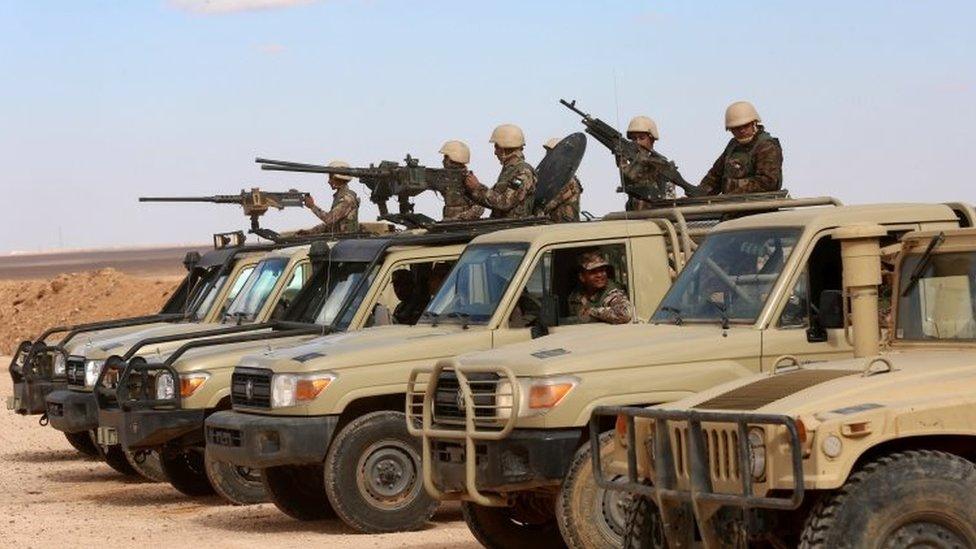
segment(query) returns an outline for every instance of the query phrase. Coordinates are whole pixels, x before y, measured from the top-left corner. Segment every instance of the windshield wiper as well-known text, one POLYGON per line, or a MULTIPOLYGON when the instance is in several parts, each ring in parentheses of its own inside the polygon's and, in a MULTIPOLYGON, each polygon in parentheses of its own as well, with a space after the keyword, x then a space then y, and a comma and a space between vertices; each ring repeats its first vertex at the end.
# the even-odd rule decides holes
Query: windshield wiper
POLYGON ((727 308, 723 305, 721 305, 713 301, 709 300, 707 301, 718 310, 721 316, 722 322, 721 326, 723 330, 728 330, 730 327, 730 323, 729 318, 727 314, 727 308))
POLYGON ((466 313, 454 312, 446 314, 446 318, 460 318, 462 321, 462 329, 467 329, 469 325, 470 321, 470 314, 466 313))
POLYGON ((438 323, 439 314, 429 311, 424 311, 421 316, 423 318, 431 318, 431 327, 437 327, 438 323))
POLYGON ((660 307, 661 311, 670 312, 673 314, 673 320, 674 324, 680 326, 683 322, 683 321, 680 315, 682 311, 678 308, 674 307, 665 305, 660 307))
POLYGON ((931 239, 913 271, 905 287, 899 296, 906 297, 918 282, 927 268, 931 261, 932 255, 934 251, 945 239, 945 232, 940 232, 931 239))

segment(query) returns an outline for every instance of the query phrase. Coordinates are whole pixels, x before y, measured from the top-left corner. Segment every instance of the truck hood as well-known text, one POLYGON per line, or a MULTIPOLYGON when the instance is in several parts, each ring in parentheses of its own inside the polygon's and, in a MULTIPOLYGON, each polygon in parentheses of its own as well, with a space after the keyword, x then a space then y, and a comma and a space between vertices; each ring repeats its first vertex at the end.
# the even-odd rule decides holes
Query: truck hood
MULTIPOLYGON (((692 325, 636 324, 622 325, 589 324, 559 328, 557 332, 544 337, 487 351, 465 354, 457 359, 461 365, 507 367, 517 376, 530 376, 570 374, 676 364, 687 364, 723 360, 738 362, 758 362, 761 350, 761 333, 750 326, 736 326, 723 331, 719 325, 707 324, 692 325)), ((742 369, 741 376, 752 370, 742 369)))
MULTIPOLYGON (((89 359, 105 359, 113 355, 123 355, 135 344, 145 338, 196 332, 215 329, 225 325, 214 323, 162 323, 151 327, 102 338, 94 338, 84 337, 88 334, 80 335, 68 344, 67 349, 70 355, 84 356, 89 359)), ((139 354, 161 353, 181 345, 183 341, 152 345, 143 349, 139 354)))
POLYGON ((432 360, 455 355, 459 349, 470 349, 482 342, 482 346, 489 344, 491 335, 484 327, 470 327, 466 330, 457 325, 442 324, 434 328, 428 325, 375 327, 353 332, 334 334, 316 338, 292 347, 267 351, 257 354, 250 355, 241 360, 240 366, 271 369, 277 372, 301 372, 325 370, 333 371, 380 364, 399 363, 421 360, 432 360))
POLYGON ((928 402, 945 402, 956 397, 972 399, 973 389, 976 385, 976 364, 971 350, 917 350, 891 351, 883 356, 891 365, 864 358, 858 358, 818 363, 776 374, 762 374, 723 384, 684 399, 661 406, 670 409, 728 410, 791 415, 812 414, 822 419, 838 414, 846 414, 882 407, 920 406, 928 402), (870 364, 870 375, 864 375, 865 369, 870 364))

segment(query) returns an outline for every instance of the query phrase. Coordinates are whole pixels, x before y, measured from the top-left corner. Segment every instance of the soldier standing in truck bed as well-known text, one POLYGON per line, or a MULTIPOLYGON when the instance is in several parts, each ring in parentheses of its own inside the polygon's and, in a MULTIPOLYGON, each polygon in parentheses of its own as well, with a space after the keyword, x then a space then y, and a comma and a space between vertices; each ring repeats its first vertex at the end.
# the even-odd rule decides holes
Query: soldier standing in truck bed
POLYGON ((536 175, 533 168, 525 160, 523 151, 525 142, 523 131, 517 126, 512 124, 504 124, 494 129, 489 141, 494 144, 495 154, 501 165, 502 169, 494 186, 489 189, 480 182, 473 172, 469 172, 465 182, 466 189, 469 195, 475 202, 491 209, 491 218, 500 219, 514 219, 531 217, 536 184, 536 175))
POLYGON ((757 111, 751 103, 739 100, 728 107, 725 114, 725 126, 734 136, 703 179, 699 187, 705 195, 736 194, 776 191, 782 187, 782 169, 783 155, 779 140, 771 136, 765 129, 757 111))
MULTIPOLYGON (((641 151, 636 159, 616 158, 626 188, 641 191, 641 194, 658 200, 671 199, 675 198, 674 184, 669 181, 660 173, 659 164, 652 159, 651 155, 644 152, 653 150, 655 142, 659 139, 659 131, 654 120, 646 116, 639 115, 634 117, 629 123, 626 134, 628 139, 637 144, 641 151)), ((649 203, 631 196, 626 203, 626 211, 639 211, 647 208, 649 203)))
MULTIPOLYGON (((582 191, 582 185, 574 173, 571 178, 554 197, 549 200, 536 214, 540 216, 545 216, 555 222, 575 222, 580 220, 580 199, 582 191)), ((546 142, 543 147, 548 153, 562 140, 556 136, 546 142)))
MULTIPOLYGON (((328 179, 328 184, 334 191, 333 200, 330 210, 326 211, 316 205, 314 199, 310 196, 306 196, 304 204, 320 219, 322 223, 310 229, 298 231, 298 235, 359 232, 358 216, 359 200, 355 192, 348 187, 348 183, 353 179, 351 176, 331 174, 328 179)), ((333 161, 328 164, 329 167, 348 168, 349 164, 343 161, 333 161)))
MULTIPOLYGON (((444 204, 441 218, 445 221, 460 221, 475 220, 481 218, 485 208, 475 202, 466 194, 463 186, 456 188, 452 187, 443 192, 444 204)), ((443 168, 448 169, 466 169, 470 161, 470 149, 463 141, 451 140, 444 143, 439 151, 443 156, 443 168)))

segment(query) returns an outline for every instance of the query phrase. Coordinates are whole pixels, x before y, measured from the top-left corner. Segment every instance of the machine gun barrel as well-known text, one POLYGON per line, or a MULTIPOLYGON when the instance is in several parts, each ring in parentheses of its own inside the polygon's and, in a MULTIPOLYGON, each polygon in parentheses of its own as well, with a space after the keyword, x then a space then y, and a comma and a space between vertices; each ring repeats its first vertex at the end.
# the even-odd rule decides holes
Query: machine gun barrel
POLYGON ((242 198, 237 195, 217 195, 206 197, 139 197, 138 202, 194 202, 217 203, 242 203, 242 198))

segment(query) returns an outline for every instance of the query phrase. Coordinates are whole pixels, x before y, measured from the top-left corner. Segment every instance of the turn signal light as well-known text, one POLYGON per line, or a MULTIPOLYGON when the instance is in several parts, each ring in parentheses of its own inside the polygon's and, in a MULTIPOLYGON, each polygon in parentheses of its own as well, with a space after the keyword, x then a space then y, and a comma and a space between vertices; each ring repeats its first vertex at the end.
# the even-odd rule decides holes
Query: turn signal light
POLYGON ((533 385, 530 390, 529 397, 529 409, 544 409, 551 408, 557 405, 570 391, 574 387, 574 383, 559 383, 555 384, 533 385))
POLYGON ((189 397, 207 380, 207 376, 196 376, 192 377, 180 377, 180 393, 181 397, 189 397))
POLYGON ((622 439, 626 439, 628 430, 626 415, 616 415, 615 432, 618 437, 622 439))
POLYGON ((314 399, 329 385, 332 380, 331 378, 316 378, 312 379, 299 379, 296 386, 296 400, 301 401, 314 399))

